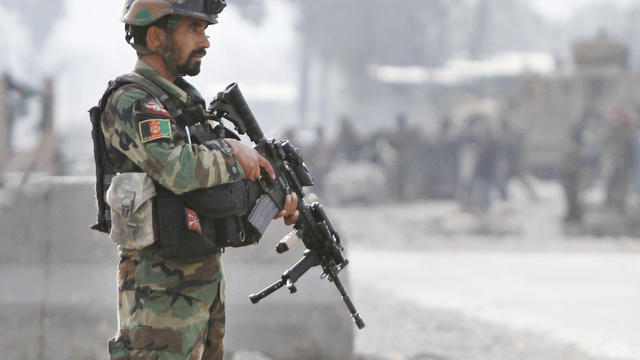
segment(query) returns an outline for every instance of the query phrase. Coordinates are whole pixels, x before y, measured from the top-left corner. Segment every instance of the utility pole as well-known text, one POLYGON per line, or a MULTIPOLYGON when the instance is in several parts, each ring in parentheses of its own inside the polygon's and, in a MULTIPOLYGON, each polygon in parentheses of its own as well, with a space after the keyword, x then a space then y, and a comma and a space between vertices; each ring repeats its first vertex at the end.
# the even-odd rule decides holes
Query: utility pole
POLYGON ((310 48, 308 44, 308 37, 303 35, 301 41, 301 51, 300 74, 298 105, 298 125, 303 129, 307 124, 307 117, 309 90, 309 78, 311 57, 310 56, 310 48))
POLYGON ((9 111, 7 102, 8 86, 6 75, 2 74, 0 76, 0 169, 2 169, 9 159, 11 151, 10 144, 10 136, 9 111))
POLYGON ((487 39, 488 27, 490 23, 490 0, 479 0, 475 13, 474 27, 470 41, 470 55, 472 59, 478 59, 485 55, 487 51, 487 45, 486 41, 487 39))
POLYGON ((41 141, 37 151, 38 168, 46 171, 50 173, 55 174, 59 171, 58 166, 58 162, 57 143, 54 128, 54 81, 51 77, 44 80, 44 86, 41 93, 42 115, 40 126, 41 137, 41 141))

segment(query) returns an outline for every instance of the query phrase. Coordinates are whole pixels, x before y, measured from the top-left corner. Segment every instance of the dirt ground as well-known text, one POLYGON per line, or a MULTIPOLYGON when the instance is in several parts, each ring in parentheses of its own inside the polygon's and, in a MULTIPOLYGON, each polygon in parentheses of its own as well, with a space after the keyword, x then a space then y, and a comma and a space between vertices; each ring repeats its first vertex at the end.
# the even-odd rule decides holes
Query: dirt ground
POLYGON ((356 335, 356 353, 360 360, 481 359, 640 359, 640 343, 637 338, 640 329, 626 319, 640 317, 636 304, 640 301, 640 287, 629 285, 640 283, 640 240, 626 237, 595 237, 568 235, 560 222, 563 206, 559 187, 553 184, 538 184, 540 199, 534 202, 516 192, 510 201, 495 203, 490 213, 481 215, 464 212, 453 202, 396 204, 331 209, 330 215, 338 219, 341 233, 351 254, 353 290, 356 303, 368 326, 356 335))

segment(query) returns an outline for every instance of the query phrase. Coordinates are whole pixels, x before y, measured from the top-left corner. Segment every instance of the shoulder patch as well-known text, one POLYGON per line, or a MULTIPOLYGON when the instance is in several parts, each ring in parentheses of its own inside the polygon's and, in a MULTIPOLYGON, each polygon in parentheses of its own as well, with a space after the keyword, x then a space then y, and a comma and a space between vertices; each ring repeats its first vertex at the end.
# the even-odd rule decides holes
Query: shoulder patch
POLYGON ((153 100, 149 100, 143 104, 143 112, 152 114, 161 115, 169 117, 170 115, 168 111, 160 104, 157 103, 153 100))
POLYGON ((148 119, 150 120, 139 121, 139 130, 142 143, 146 143, 155 140, 163 138, 172 139, 172 135, 171 124, 169 119, 148 119))

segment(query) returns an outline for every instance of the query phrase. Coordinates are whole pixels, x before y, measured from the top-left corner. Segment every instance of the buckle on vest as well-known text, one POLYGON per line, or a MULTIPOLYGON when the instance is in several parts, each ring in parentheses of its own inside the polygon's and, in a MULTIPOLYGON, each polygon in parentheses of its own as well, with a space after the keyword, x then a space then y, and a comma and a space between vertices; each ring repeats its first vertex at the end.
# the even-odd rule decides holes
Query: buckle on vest
POLYGON ((123 197, 123 204, 121 208, 121 216, 125 217, 129 217, 132 212, 134 209, 135 195, 136 195, 135 191, 126 191, 123 197))
POLYGON ((128 222, 127 225, 127 232, 129 237, 132 238, 133 238, 134 235, 138 228, 138 225, 134 223, 128 222))

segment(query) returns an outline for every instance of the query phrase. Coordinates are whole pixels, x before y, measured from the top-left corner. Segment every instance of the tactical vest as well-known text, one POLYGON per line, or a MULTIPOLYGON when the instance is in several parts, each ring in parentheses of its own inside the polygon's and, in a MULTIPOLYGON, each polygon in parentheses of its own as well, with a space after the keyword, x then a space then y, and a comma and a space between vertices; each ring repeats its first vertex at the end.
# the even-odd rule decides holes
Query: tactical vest
MULTIPOLYGON (((226 246, 239 247, 257 243, 261 235, 245 218, 262 192, 256 181, 244 180, 243 181, 196 190, 178 195, 154 181, 157 194, 153 202, 153 227, 156 240, 154 244, 159 254, 165 259, 186 262, 192 262, 211 254, 223 251, 226 246), (196 228, 189 226, 189 221, 193 219, 194 212, 200 223, 196 228)), ((221 124, 213 128, 205 120, 195 124, 190 113, 199 111, 192 108, 178 108, 165 91, 148 79, 136 73, 130 73, 119 77, 110 82, 98 105, 89 111, 92 124, 92 137, 94 145, 94 157, 96 165, 96 196, 98 208, 98 220, 91 228, 109 234, 111 224, 110 210, 105 200, 105 195, 114 176, 119 172, 109 160, 101 127, 101 118, 109 98, 120 87, 130 84, 145 91, 159 100, 176 123, 177 133, 195 144, 203 144, 209 140, 223 138, 240 138, 221 124)), ((204 101, 199 109, 201 118, 204 101)))

